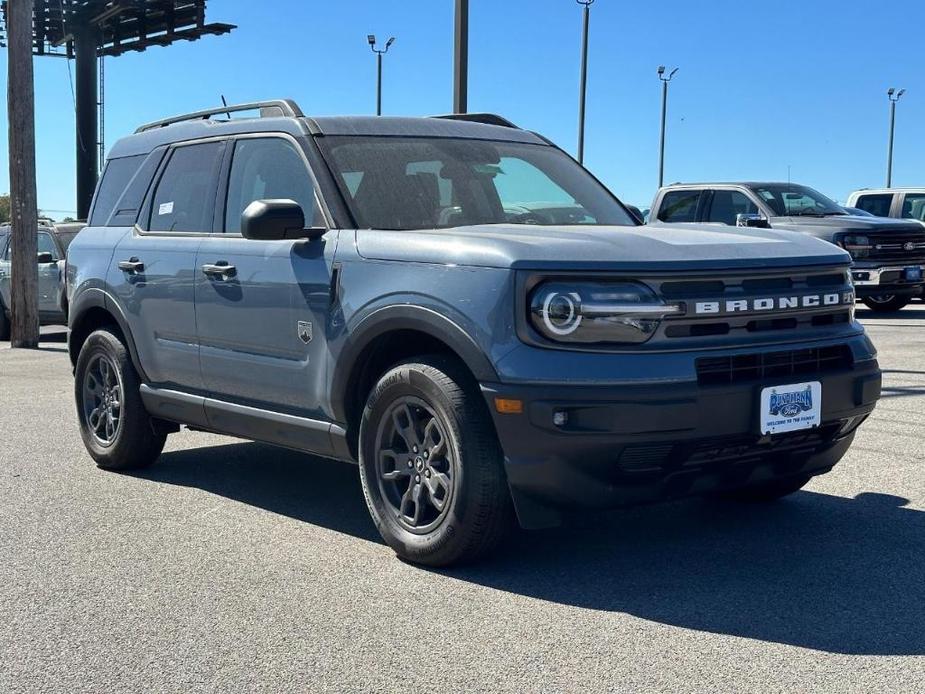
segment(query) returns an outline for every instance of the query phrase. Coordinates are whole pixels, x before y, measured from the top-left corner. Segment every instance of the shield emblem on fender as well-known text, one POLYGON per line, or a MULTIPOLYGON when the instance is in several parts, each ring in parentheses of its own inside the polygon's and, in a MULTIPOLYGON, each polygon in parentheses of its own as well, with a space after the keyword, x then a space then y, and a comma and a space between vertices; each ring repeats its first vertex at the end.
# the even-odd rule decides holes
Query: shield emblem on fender
POLYGON ((313 335, 313 330, 312 323, 308 321, 298 321, 297 328, 297 333, 299 338, 303 343, 307 344, 311 342, 313 335))

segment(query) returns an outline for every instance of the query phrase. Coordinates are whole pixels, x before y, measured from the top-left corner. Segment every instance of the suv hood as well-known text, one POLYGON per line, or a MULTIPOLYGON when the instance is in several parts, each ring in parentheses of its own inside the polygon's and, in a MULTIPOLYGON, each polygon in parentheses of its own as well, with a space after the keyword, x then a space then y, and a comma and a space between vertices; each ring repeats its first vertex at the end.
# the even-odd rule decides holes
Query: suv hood
POLYGON ((664 226, 561 226, 485 225, 436 230, 404 231, 360 230, 356 232, 358 253, 369 259, 523 269, 602 269, 644 271, 720 270, 734 268, 758 268, 848 264, 851 257, 838 247, 805 234, 774 229, 750 229, 746 232, 731 228, 673 224, 664 226))
POLYGON ((835 235, 847 232, 854 233, 862 233, 866 235, 881 233, 897 234, 912 233, 922 235, 922 226, 919 222, 880 217, 870 217, 850 215, 836 215, 827 217, 774 217, 770 219, 771 226, 776 229, 789 229, 811 234, 817 237, 830 241, 834 240, 835 235))

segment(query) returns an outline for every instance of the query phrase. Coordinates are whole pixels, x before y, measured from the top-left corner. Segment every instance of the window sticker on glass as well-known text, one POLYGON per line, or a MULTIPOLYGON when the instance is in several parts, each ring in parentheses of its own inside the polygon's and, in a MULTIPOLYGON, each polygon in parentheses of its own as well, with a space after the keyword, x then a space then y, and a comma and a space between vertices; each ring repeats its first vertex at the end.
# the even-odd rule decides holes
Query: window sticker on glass
POLYGON ((158 210, 158 215, 167 215, 173 213, 174 205, 173 201, 169 201, 160 204, 158 210))

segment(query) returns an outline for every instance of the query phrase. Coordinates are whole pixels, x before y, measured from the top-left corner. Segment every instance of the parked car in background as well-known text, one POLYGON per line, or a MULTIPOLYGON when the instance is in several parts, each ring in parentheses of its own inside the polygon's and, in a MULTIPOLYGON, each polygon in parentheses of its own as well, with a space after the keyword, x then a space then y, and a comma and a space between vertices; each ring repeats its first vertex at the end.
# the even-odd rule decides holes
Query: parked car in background
MULTIPOLYGON (((65 265, 67 248, 85 223, 50 224, 44 221, 38 227, 37 248, 39 315, 40 325, 67 325, 68 309, 65 290, 65 265)), ((0 340, 8 340, 10 328, 10 276, 12 255, 15 251, 11 239, 11 226, 0 226, 0 340)))
POLYGON ((847 204, 866 211, 876 216, 912 220, 917 221, 925 225, 925 187, 920 188, 899 188, 865 189, 853 192, 849 197, 847 204))
POLYGON ((915 221, 853 214, 824 195, 808 187, 791 183, 742 182, 728 183, 673 184, 658 190, 652 206, 652 224, 657 225, 681 223, 708 223, 751 228, 770 228, 803 232, 833 243, 847 250, 853 258, 852 277, 859 298, 873 311, 894 311, 902 308, 925 287, 925 229, 915 221))
POLYGON ((771 500, 793 492, 837 464, 880 395, 881 376, 873 346, 855 318, 848 252, 805 235, 758 229, 751 236, 710 228, 653 230, 641 226, 609 190, 549 140, 493 117, 305 117, 292 101, 217 107, 145 126, 114 145, 93 201, 90 223, 70 249, 67 278, 71 301, 69 351, 75 370, 76 411, 86 449, 100 467, 118 470, 152 464, 180 424, 356 462, 369 513, 386 542, 405 559, 438 566, 474 559, 497 544, 514 511, 524 527, 549 527, 577 508, 629 505, 688 495, 718 494, 742 500, 771 500), (218 122, 208 116, 248 110, 279 115, 218 122))

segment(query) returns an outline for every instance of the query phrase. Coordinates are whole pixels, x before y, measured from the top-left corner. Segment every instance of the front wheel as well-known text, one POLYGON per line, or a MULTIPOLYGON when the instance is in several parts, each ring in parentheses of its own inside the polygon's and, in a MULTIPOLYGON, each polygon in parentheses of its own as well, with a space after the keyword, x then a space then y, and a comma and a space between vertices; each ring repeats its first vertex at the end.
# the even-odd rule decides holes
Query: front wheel
POLYGON ((512 519, 512 504, 502 466, 503 456, 485 405, 466 373, 456 362, 439 357, 430 357, 399 364, 383 375, 368 398, 360 426, 360 473, 365 498, 372 517, 382 537, 402 559, 431 566, 444 566, 471 561, 486 554, 500 542, 512 519))
POLYGON ((100 329, 89 335, 80 350, 75 371, 75 396, 81 435, 87 450, 100 468, 116 470, 146 467, 157 459, 164 446, 166 434, 158 431, 144 407, 140 394, 140 380, 125 346, 114 333, 106 329, 100 329))
POLYGON ((910 301, 911 297, 887 294, 867 297, 862 300, 865 305, 874 312, 893 312, 898 311, 905 307, 910 301))

